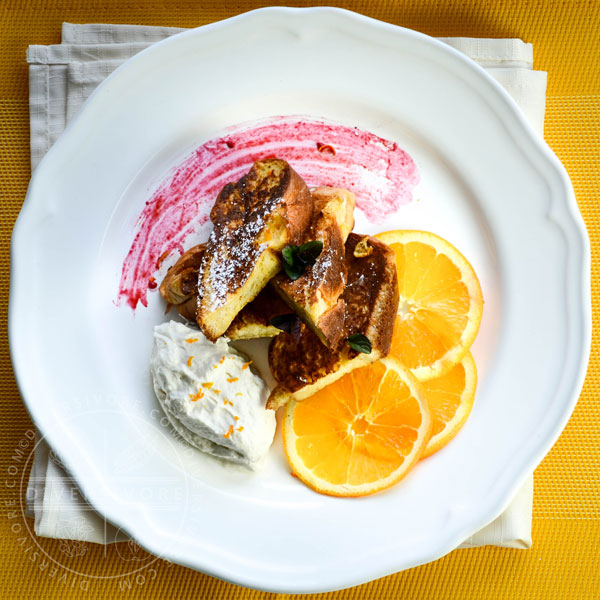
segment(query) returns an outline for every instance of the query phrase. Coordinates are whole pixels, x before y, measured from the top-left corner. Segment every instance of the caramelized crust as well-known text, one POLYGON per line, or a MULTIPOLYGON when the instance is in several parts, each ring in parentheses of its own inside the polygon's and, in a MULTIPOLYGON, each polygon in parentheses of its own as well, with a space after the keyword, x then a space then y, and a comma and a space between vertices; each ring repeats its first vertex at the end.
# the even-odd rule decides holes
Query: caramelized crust
POLYGON ((274 278, 273 283, 278 293, 314 332, 322 342, 328 346, 335 348, 339 343, 344 321, 345 303, 340 298, 346 283, 347 268, 344 258, 344 245, 347 237, 354 225, 354 215, 355 197, 353 193, 342 189, 321 187, 313 191, 314 212, 305 241, 320 241, 324 244, 322 251, 315 264, 296 280, 292 280, 283 272, 274 278))
POLYGON ((268 337, 273 337, 280 333, 280 330, 269 324, 273 318, 290 312, 289 308, 276 293, 269 284, 259 293, 257 297, 248 304, 240 311, 224 334, 231 339, 248 339, 268 337))
POLYGON ((348 238, 346 245, 346 261, 348 269, 348 282, 342 296, 346 304, 343 338, 362 332, 370 341, 373 347, 380 351, 382 356, 387 356, 390 350, 394 323, 397 313, 399 301, 399 295, 394 251, 388 246, 375 238, 352 233, 348 238), (368 246, 374 250, 366 256, 355 256, 355 246, 366 237, 368 246))
POLYGON ((196 323, 196 317, 198 301, 198 296, 195 294, 181 304, 176 305, 177 310, 181 316, 191 323, 196 323))
POLYGON ((312 330, 302 323, 298 330, 290 333, 282 332, 272 340, 269 349, 269 363, 272 373, 280 388, 292 393, 321 380, 327 375, 338 370, 342 361, 354 358, 358 353, 349 347, 342 346, 337 352, 333 352, 323 344, 312 330))
MULTIPOLYGON (((184 303, 192 297, 197 295, 198 272, 206 247, 204 243, 191 248, 184 253, 173 266, 170 267, 159 288, 161 294, 167 303, 174 305, 179 305, 184 303)), ((195 317, 191 320, 195 321, 195 317)))
MULTIPOLYGON (((168 271, 159 289, 162 296, 170 304, 175 305, 180 315, 190 322, 195 322, 198 302, 198 293, 197 286, 199 266, 203 255, 206 250, 206 244, 201 244, 186 251, 168 271)), ((290 312, 288 307, 275 292, 271 286, 266 286, 255 299, 243 308, 226 331, 225 335, 231 339, 247 339, 265 337, 273 337, 281 331, 269 324, 270 320, 275 317, 290 312)))
POLYGON ((311 193, 313 200, 315 213, 324 212, 331 214, 339 225, 342 238, 345 242, 354 225, 354 211, 356 202, 354 193, 342 188, 337 188, 325 186, 314 188, 311 193))
POLYGON ((325 347, 308 327, 304 326, 291 333, 282 333, 272 340, 269 350, 269 362, 272 373, 278 384, 269 399, 267 407, 276 408, 292 398, 299 400, 304 399, 348 372, 385 356, 389 353, 398 304, 398 288, 394 253, 387 245, 372 237, 367 237, 361 247, 366 246, 373 249, 364 257, 362 251, 355 256, 354 249, 366 236, 350 233, 345 246, 345 260, 348 276, 348 282, 341 297, 345 307, 340 343, 335 351, 325 347), (348 337, 358 333, 365 335, 373 346, 370 354, 359 353, 349 347, 346 341, 348 337))
POLYGON ((207 247, 201 262, 198 283, 199 300, 197 314, 197 323, 208 339, 215 340, 225 332, 235 317, 246 304, 256 297, 266 284, 281 268, 279 253, 285 245, 298 243, 304 238, 313 211, 310 193, 301 177, 284 161, 277 159, 269 159, 255 163, 249 172, 236 183, 227 184, 220 193, 211 212, 214 228, 207 243, 207 247))

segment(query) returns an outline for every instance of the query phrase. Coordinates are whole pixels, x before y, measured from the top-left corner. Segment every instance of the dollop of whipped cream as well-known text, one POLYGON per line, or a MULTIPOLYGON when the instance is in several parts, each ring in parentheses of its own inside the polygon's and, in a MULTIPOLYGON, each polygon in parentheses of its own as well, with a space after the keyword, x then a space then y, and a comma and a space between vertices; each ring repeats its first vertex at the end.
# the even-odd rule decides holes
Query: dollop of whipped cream
POLYGON ((248 358, 233 348, 222 337, 213 344, 199 331, 176 321, 171 321, 154 327, 154 342, 151 360, 151 370, 154 388, 158 400, 174 428, 188 443, 200 450, 219 458, 245 465, 253 469, 259 468, 272 443, 276 426, 275 411, 266 409, 265 404, 270 391, 263 379, 253 371, 248 358))

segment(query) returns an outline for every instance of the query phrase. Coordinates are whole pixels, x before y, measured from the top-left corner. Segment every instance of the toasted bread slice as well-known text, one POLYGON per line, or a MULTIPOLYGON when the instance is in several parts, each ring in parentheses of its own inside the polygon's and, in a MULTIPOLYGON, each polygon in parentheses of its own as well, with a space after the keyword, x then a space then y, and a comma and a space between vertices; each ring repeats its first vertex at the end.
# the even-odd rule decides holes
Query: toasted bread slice
MULTIPOLYGON (((180 314, 188 321, 195 323, 198 303, 198 292, 197 285, 199 268, 203 255, 206 250, 206 244, 201 244, 187 250, 168 271, 159 288, 161 294, 168 303, 175 306, 180 314)), ((224 334, 231 339, 248 339, 266 337, 273 337, 281 331, 270 324, 272 318, 290 312, 289 308, 270 286, 266 286, 255 299, 245 306, 235 318, 224 334)))
POLYGON ((283 332, 271 341, 269 352, 269 362, 272 373, 278 384, 271 394, 267 404, 268 408, 276 409, 291 399, 303 400, 352 370, 384 357, 389 353, 399 296, 394 252, 385 244, 374 238, 351 233, 345 243, 345 258, 348 280, 341 298, 345 304, 342 340, 335 352, 320 343, 315 333, 303 324, 290 333, 283 332), (347 338, 358 333, 365 335, 373 347, 369 354, 359 353, 348 345, 347 338))
POLYGON ((304 181, 285 161, 275 158, 256 162, 248 173, 236 183, 227 184, 220 193, 211 212, 214 228, 207 243, 207 247, 201 262, 198 282, 199 298, 197 314, 197 323, 208 339, 215 340, 225 332, 235 317, 243 307, 256 297, 270 279, 281 270, 280 253, 285 244, 294 244, 304 238, 312 215, 312 198, 304 181))
POLYGON ((341 234, 345 242, 354 225, 354 212, 356 200, 354 193, 348 190, 341 188, 322 186, 313 189, 311 193, 313 200, 315 213, 324 212, 332 215, 339 226, 341 234))
POLYGON ((354 225, 355 196, 352 192, 338 188, 321 187, 312 191, 314 211, 306 241, 321 241, 323 245, 321 253, 313 266, 306 269, 305 273, 295 280, 291 280, 285 273, 281 273, 273 279, 273 286, 283 299, 314 332, 323 343, 330 347, 336 347, 342 334, 345 311, 344 302, 340 297, 346 284, 346 266, 344 258, 344 245, 348 236, 354 225))
MULTIPOLYGON (((182 254, 174 265, 170 267, 159 287, 159 291, 167 303, 177 306, 186 303, 190 298, 194 297, 197 304, 197 295, 198 273, 202 259, 206 250, 206 244, 200 244, 191 248, 182 254)), ((194 315, 191 320, 195 322, 195 309, 194 315)))
POLYGON ((191 323, 196 323, 196 318, 198 302, 198 297, 197 292, 189 298, 184 302, 176 306, 177 310, 181 316, 191 323))
POLYGON ((256 298, 249 303, 238 313, 233 321, 224 334, 232 340, 241 339, 267 338, 274 337, 282 331, 269 323, 273 318, 281 315, 290 313, 290 309, 285 302, 284 303, 271 286, 266 286, 258 295, 256 298))

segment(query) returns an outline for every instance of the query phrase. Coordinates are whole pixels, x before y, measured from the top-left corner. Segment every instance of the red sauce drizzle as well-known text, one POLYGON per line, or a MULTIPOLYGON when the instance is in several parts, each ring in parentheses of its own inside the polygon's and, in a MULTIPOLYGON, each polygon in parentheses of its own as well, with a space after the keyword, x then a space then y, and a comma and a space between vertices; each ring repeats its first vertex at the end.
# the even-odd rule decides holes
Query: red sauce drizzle
POLYGON ((326 122, 296 117, 275 117, 253 125, 242 125, 230 128, 224 136, 210 140, 195 150, 170 172, 148 200, 140 216, 136 233, 122 267, 118 303, 125 301, 134 311, 139 303, 147 307, 147 291, 156 287, 154 276, 166 256, 174 260, 184 249, 186 237, 198 226, 206 223, 216 196, 226 183, 238 180, 256 160, 274 156, 287 160, 304 179, 309 187, 332 186, 347 188, 356 194, 357 206, 373 224, 381 223, 401 206, 411 202, 413 189, 420 179, 413 159, 394 142, 357 128, 331 124, 326 122))

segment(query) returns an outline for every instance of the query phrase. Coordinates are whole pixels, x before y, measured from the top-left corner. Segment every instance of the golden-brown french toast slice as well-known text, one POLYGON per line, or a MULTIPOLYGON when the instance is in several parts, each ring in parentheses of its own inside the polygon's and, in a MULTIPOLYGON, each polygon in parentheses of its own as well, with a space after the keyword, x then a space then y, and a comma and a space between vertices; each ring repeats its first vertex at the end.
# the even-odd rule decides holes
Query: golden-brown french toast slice
POLYGON ((291 399, 303 400, 348 372, 385 356, 389 353, 399 297, 394 251, 386 245, 373 237, 350 233, 345 245, 345 260, 347 271, 347 283, 341 297, 345 304, 345 311, 341 339, 337 349, 333 350, 322 344, 314 332, 304 324, 299 324, 289 332, 283 332, 271 341, 269 349, 269 364, 277 385, 271 394, 267 404, 268 408, 276 409, 291 399), (370 353, 359 352, 348 344, 348 338, 364 346, 365 337, 372 348, 370 353))
POLYGON ((279 316, 290 313, 290 309, 285 302, 284 303, 271 286, 266 286, 259 294, 238 313, 231 324, 226 331, 225 335, 232 340, 241 339, 268 338, 274 337, 282 331, 269 323, 274 319, 279 316))
POLYGON ((303 274, 293 281, 286 273, 281 273, 274 278, 272 284, 283 299, 314 332, 323 343, 330 347, 336 347, 342 334, 345 311, 344 301, 340 298, 346 283, 346 270, 344 245, 348 236, 354 225, 355 196, 352 192, 339 188, 320 187, 312 191, 314 210, 306 240, 312 242, 316 241, 322 243, 322 249, 313 266, 307 266, 303 274))
POLYGON ((287 244, 296 244, 304 238, 313 212, 312 199, 306 184, 287 162, 274 158, 256 162, 247 174, 236 183, 227 184, 220 193, 211 212, 211 216, 214 226, 201 262, 198 283, 199 298, 196 319, 199 326, 208 339, 215 340, 224 333, 242 308, 257 296, 271 278, 281 270, 280 252, 287 244))
MULTIPOLYGON (((170 267, 159 287, 159 291, 167 303, 176 306, 186 303, 190 298, 194 297, 197 304, 197 289, 199 268, 206 249, 206 244, 200 244, 191 248, 182 254, 174 265, 170 267)), ((190 320, 195 321, 195 309, 194 316, 190 320)))
POLYGON ((330 214, 334 217, 340 228, 341 234, 345 242, 354 225, 354 212, 356 201, 354 193, 343 188, 322 186, 313 189, 311 193, 313 200, 315 213, 324 212, 330 214))
MULTIPOLYGON (((189 321, 196 322, 196 315, 198 303, 198 290, 197 286, 199 266, 203 255, 206 250, 206 244, 201 244, 188 249, 168 271, 159 288, 161 294, 168 304, 174 305, 180 314, 189 321)), ((235 318, 224 334, 231 339, 246 339, 266 337, 273 337, 281 331, 269 323, 273 318, 289 312, 289 307, 284 303, 271 286, 266 286, 255 299, 245 306, 235 318)))

